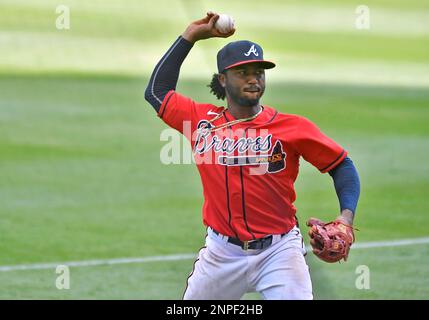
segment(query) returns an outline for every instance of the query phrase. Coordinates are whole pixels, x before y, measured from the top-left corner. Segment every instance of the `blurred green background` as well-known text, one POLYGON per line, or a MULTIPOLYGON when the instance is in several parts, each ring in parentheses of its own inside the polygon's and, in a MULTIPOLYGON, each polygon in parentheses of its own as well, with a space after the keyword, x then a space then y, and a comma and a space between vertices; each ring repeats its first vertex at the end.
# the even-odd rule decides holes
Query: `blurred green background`
MULTIPOLYGON (((186 279, 193 266, 193 259, 103 266, 71 267, 71 289, 57 290, 55 269, 16 270, 21 265, 134 257, 166 256, 176 254, 195 254, 203 244, 205 231, 201 220, 202 192, 199 175, 193 165, 162 165, 158 155, 164 143, 158 137, 166 127, 144 99, 144 90, 152 69, 172 43, 191 21, 201 18, 209 9, 235 17, 237 31, 232 40, 249 39, 263 45, 266 58, 276 62, 278 67, 267 72, 267 89, 262 102, 284 112, 305 115, 347 149, 360 174, 362 189, 355 225, 359 228, 357 243, 429 237, 429 205, 426 197, 429 190, 429 1, 376 0, 364 3, 353 1, 236 1, 98 0, 94 1, 0 0, 0 299, 181 299, 186 279), (355 25, 357 5, 366 4, 370 10, 370 30, 357 30, 355 25), (58 4, 70 7, 70 30, 58 30, 55 26, 58 4)), ((429 295, 429 244, 353 249, 347 263, 330 265, 316 260, 312 254, 307 255, 316 299, 427 299, 429 295), (370 290, 358 290, 355 285, 359 264, 370 268, 370 290)), ((338 212, 338 201, 330 178, 302 161, 300 176, 296 182, 298 218, 303 221, 311 216, 332 220, 338 212)), ((206 86, 216 68, 216 52, 230 40, 212 39, 195 44, 182 69, 178 91, 199 101, 217 103, 206 86)), ((243 298, 258 299, 257 294, 248 294, 243 298)))

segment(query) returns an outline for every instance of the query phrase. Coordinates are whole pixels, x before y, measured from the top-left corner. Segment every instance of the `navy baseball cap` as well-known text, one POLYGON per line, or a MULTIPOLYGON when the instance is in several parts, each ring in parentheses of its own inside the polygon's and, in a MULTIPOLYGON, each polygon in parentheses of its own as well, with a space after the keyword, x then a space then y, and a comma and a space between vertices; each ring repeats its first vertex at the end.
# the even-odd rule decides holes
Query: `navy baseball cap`
POLYGON ((257 44, 253 42, 246 40, 242 40, 229 43, 220 50, 217 55, 217 60, 218 72, 220 73, 230 68, 241 65, 245 64, 258 62, 266 69, 270 69, 275 67, 275 63, 263 59, 263 51, 261 47, 257 44))

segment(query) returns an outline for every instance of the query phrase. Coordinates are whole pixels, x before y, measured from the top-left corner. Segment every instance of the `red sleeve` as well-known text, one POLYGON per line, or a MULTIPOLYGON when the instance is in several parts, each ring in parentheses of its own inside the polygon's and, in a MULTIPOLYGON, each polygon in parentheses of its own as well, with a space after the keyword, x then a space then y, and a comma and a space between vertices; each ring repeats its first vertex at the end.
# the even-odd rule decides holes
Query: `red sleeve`
POLYGON ((196 103, 191 99, 187 97, 181 95, 173 90, 172 90, 167 93, 164 99, 159 110, 158 115, 167 125, 183 133, 184 123, 186 121, 191 121, 195 108, 196 103))
POLYGON ((322 133, 318 127, 311 121, 303 117, 299 117, 296 134, 293 140, 296 148, 298 152, 305 160, 309 162, 317 168, 323 173, 330 171, 343 161, 347 155, 347 151, 334 141, 322 133))
POLYGON ((167 94, 164 99, 159 110, 158 115, 167 125, 177 130, 181 133, 185 135, 188 140, 191 140, 192 134, 196 128, 199 121, 203 119, 207 119, 208 115, 207 112, 211 110, 222 110, 222 108, 211 104, 198 103, 191 99, 178 93, 172 89, 167 94))

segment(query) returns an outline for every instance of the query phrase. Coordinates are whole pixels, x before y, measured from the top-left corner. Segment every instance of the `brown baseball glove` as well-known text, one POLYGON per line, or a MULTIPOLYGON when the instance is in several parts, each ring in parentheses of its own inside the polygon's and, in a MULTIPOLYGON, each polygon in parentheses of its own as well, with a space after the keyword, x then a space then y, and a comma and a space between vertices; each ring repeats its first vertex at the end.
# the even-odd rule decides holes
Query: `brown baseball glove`
POLYGON ((317 257, 326 262, 332 263, 340 261, 342 259, 347 260, 350 248, 355 239, 353 227, 345 223, 339 218, 331 222, 325 223, 318 219, 314 218, 311 218, 306 222, 310 229, 308 233, 310 237, 310 243, 313 249, 313 252, 317 257))

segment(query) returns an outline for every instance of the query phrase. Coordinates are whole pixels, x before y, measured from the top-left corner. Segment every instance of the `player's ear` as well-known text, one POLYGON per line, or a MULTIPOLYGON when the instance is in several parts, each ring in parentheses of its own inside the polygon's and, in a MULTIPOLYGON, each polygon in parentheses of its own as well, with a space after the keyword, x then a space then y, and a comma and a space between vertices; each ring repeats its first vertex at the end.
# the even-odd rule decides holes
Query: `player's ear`
POLYGON ((223 73, 219 73, 218 75, 218 79, 220 84, 224 89, 226 85, 226 75, 223 73))

